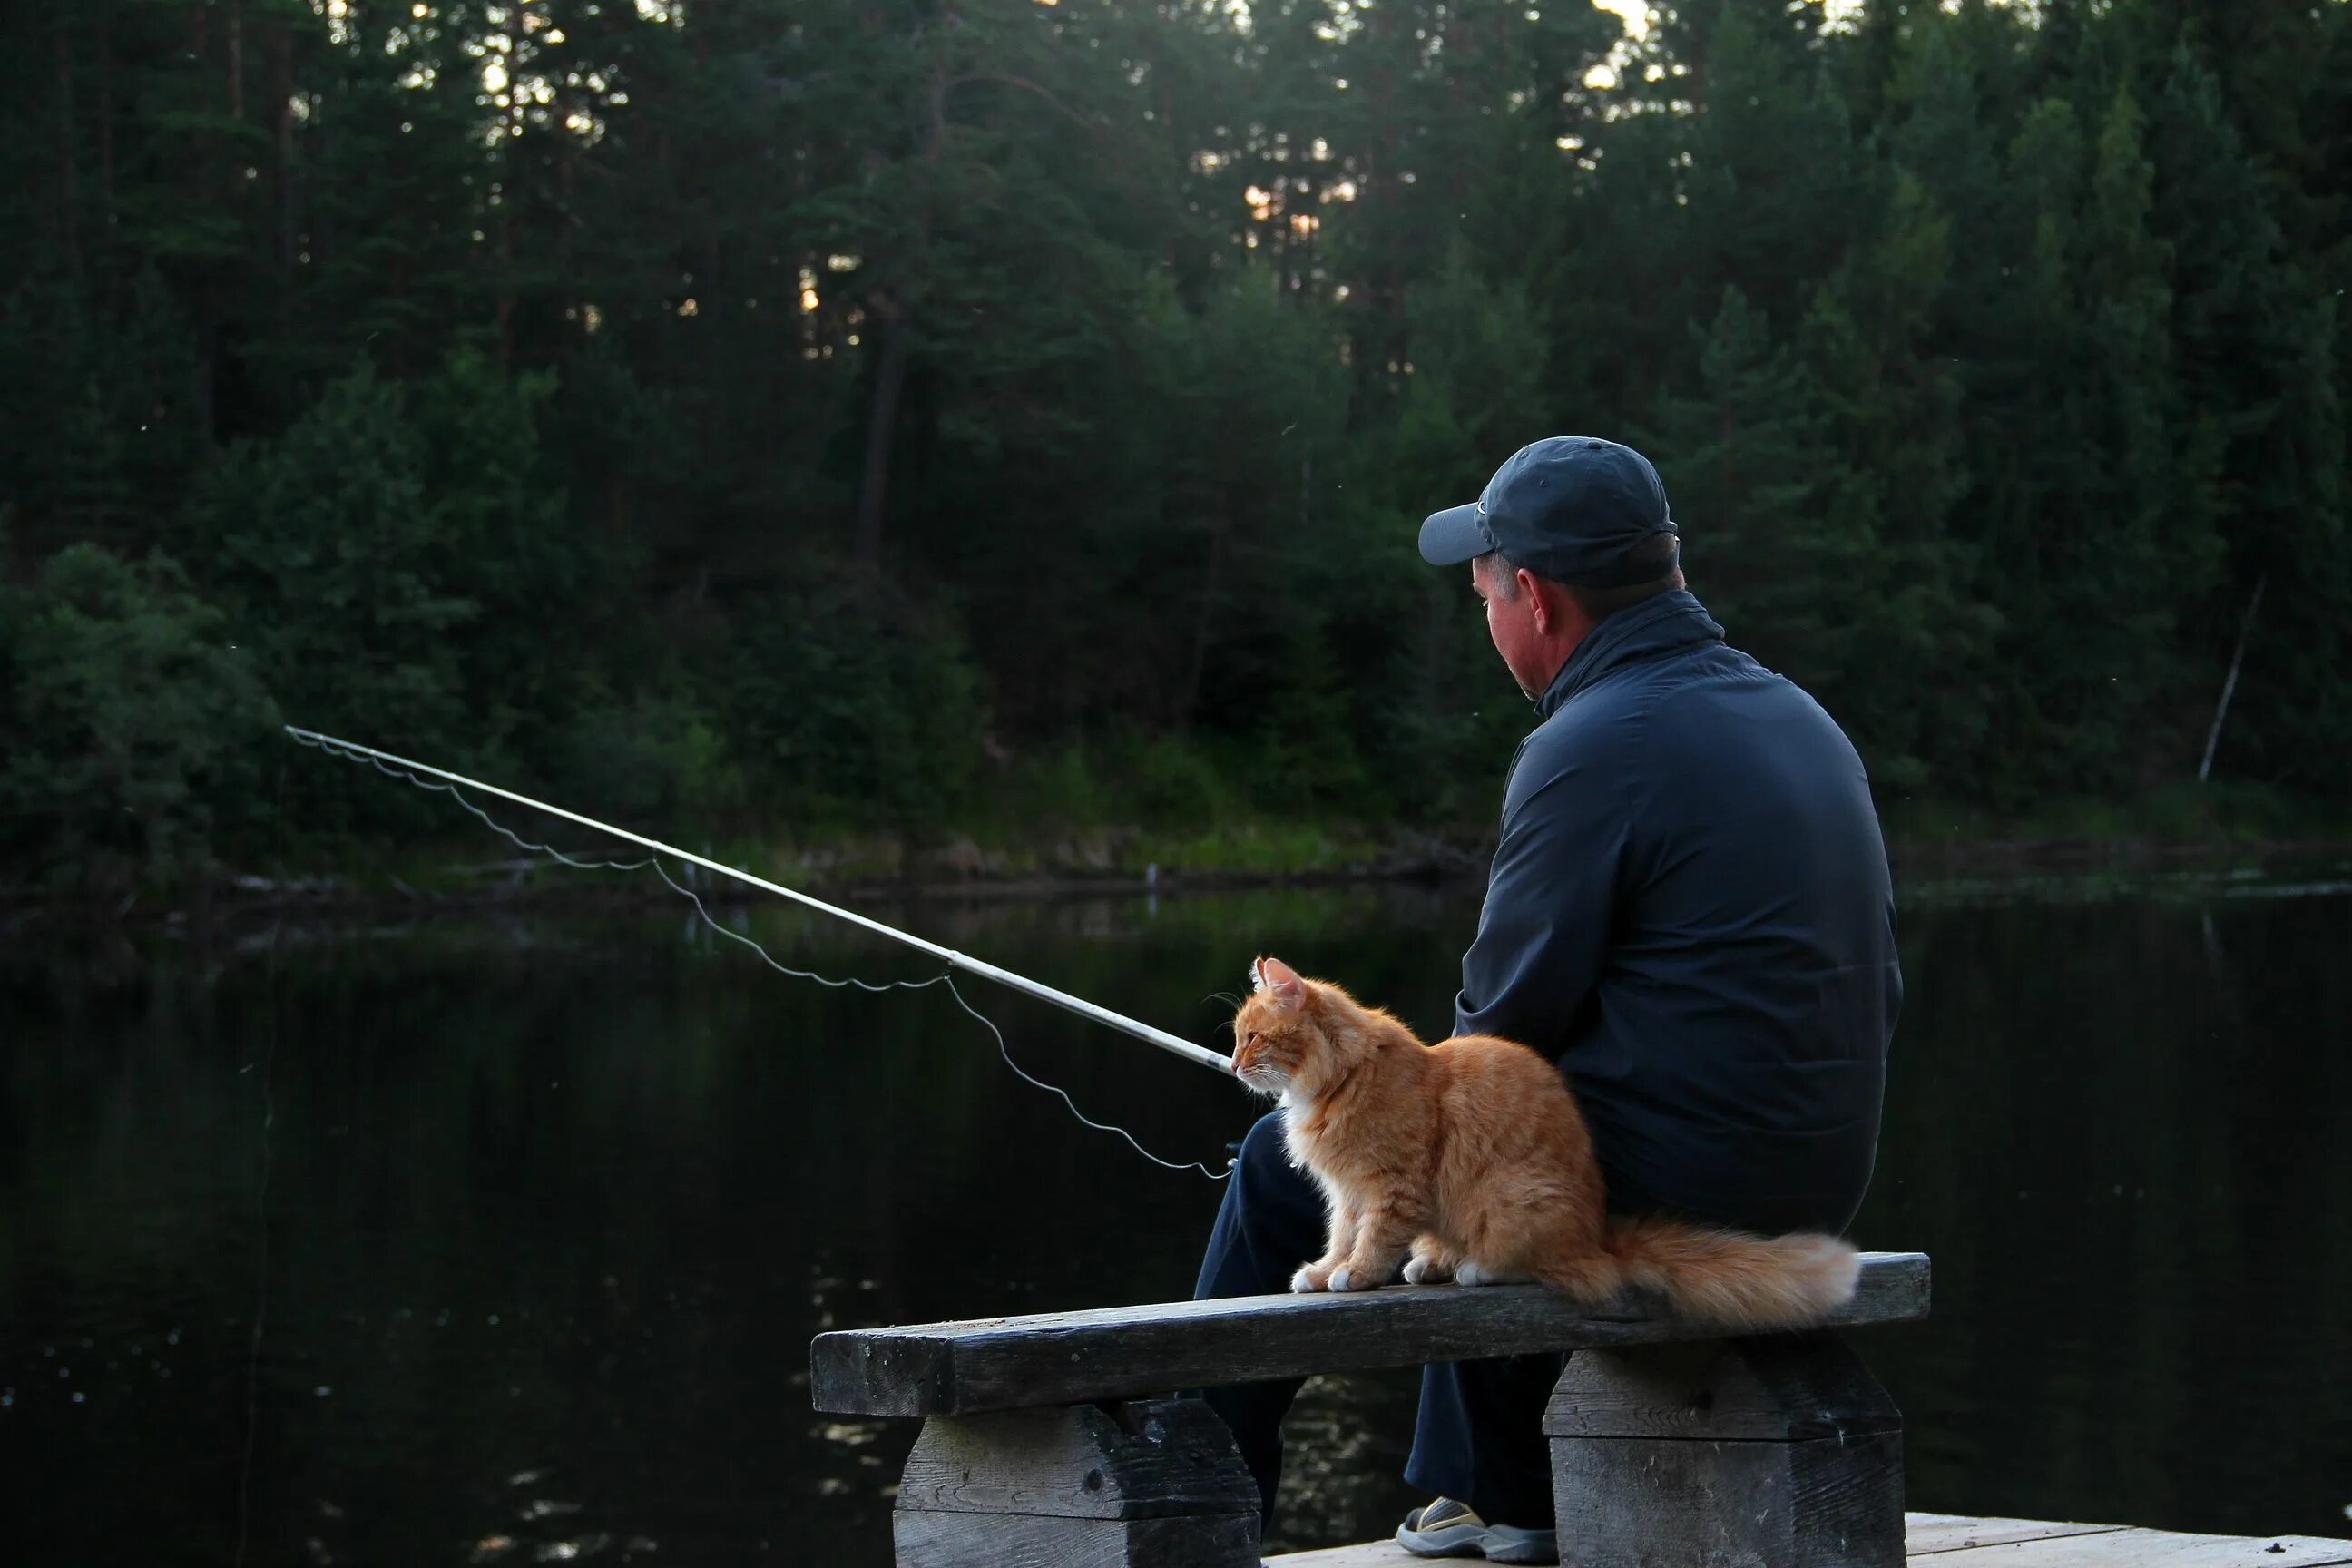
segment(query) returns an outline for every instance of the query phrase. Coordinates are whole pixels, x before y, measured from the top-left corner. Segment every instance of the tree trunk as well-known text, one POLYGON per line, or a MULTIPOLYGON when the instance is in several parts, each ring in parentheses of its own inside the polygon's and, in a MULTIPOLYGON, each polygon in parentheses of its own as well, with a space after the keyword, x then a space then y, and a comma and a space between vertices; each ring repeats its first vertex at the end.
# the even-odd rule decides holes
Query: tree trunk
MULTIPOLYGON (((331 131, 325 95, 315 92, 306 94, 310 108, 306 138, 313 165, 323 172, 331 168, 331 131)), ((311 205, 310 246, 314 258, 322 268, 334 263, 337 253, 333 207, 330 200, 314 199, 311 205)), ((309 183, 315 198, 319 182, 309 183)))
POLYGON ((61 14, 57 22, 53 37, 58 148, 58 195, 59 236, 70 275, 79 280, 82 268, 78 216, 78 178, 72 52, 65 18, 61 14))
MULTIPOLYGON (((198 348, 197 384, 195 390, 197 428, 205 439, 212 439, 217 433, 217 410, 220 378, 220 336, 215 305, 215 288, 209 266, 198 265, 190 292, 192 322, 198 348)), ((196 207, 208 208, 215 199, 210 147, 201 139, 187 171, 187 190, 196 207)), ((189 7, 188 58, 200 68, 193 79, 199 83, 210 79, 201 74, 209 55, 209 7, 199 1, 189 7)))
POLYGON ((910 350, 908 328, 902 313, 893 305, 884 312, 881 350, 871 402, 862 482, 853 544, 853 561, 857 568, 869 574, 878 570, 890 465, 903 385, 910 350))
POLYGON ((2240 674, 2247 645, 2267 580, 2267 572, 2259 577, 2242 624, 2241 631, 2210 729, 2198 775, 2200 784, 2208 780, 2222 729, 2240 674))
POLYGON ((106 233, 100 243, 109 243, 116 224, 114 140, 113 133, 113 79, 110 41, 103 29, 98 38, 98 89, 99 96, 97 126, 100 184, 100 222, 106 233))
POLYGON ((228 96, 231 119, 240 122, 245 120, 243 26, 241 10, 232 7, 228 25, 227 66, 228 96))
POLYGON ((1226 537, 1229 531, 1230 496, 1226 486, 1219 484, 1216 493, 1216 506, 1210 531, 1210 544, 1185 684, 1181 696, 1177 716, 1177 729, 1189 732, 1196 717, 1201 700, 1216 607, 1222 589, 1226 537))
POLYGON ((289 329, 294 260, 293 91, 292 45, 290 27, 281 22, 272 31, 269 45, 277 161, 275 175, 276 257, 279 276, 279 311, 281 334, 289 329))
POLYGON ((584 349, 588 334, 588 312, 573 274, 573 231, 577 224, 579 140, 567 134, 562 139, 558 165, 558 211, 556 216, 555 266, 556 286, 562 299, 570 301, 572 325, 566 346, 566 358, 584 349))
POLYGON ((514 277, 514 223, 513 215, 516 194, 509 182, 501 194, 501 216, 497 249, 499 271, 499 282, 496 310, 498 362, 501 373, 511 372, 515 352, 515 323, 517 299, 514 277))

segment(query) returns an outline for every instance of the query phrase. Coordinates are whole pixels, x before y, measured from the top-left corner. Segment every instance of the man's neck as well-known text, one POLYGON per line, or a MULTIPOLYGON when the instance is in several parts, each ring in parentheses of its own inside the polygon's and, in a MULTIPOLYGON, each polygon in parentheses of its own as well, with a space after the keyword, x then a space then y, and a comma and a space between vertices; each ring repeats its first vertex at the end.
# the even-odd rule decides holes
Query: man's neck
POLYGON ((1599 624, 1580 617, 1573 629, 1564 629, 1559 640, 1556 658, 1550 658, 1549 670, 1532 690, 1522 685, 1523 693, 1531 702, 1538 701, 1556 681, 1576 651, 1591 634, 1599 624))

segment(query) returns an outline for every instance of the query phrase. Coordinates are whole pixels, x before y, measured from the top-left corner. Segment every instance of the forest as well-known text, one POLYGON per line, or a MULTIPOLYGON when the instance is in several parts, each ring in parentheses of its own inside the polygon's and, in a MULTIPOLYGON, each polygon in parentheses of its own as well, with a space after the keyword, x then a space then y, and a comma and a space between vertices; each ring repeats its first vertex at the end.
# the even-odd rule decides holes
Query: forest
POLYGON ((772 847, 861 836, 997 846, 1117 826, 1180 847, 1483 831, 1528 711, 1486 644, 1465 574, 1428 570, 1411 545, 1424 512, 1468 499, 1518 444, 1565 431, 1628 440, 1658 462, 1682 527, 1690 584, 1738 645, 1812 690, 1862 748, 1891 827, 2294 823, 2339 808, 2352 757, 2352 571, 2345 450, 2352 362, 2352 5, 2346 0, 1691 0, 1626 18, 1575 0, 48 0, 0 19, 0 129, 16 151, 0 205, 0 884, 110 898, 469 829, 445 804, 291 748, 288 721, 490 777, 647 830, 772 847))

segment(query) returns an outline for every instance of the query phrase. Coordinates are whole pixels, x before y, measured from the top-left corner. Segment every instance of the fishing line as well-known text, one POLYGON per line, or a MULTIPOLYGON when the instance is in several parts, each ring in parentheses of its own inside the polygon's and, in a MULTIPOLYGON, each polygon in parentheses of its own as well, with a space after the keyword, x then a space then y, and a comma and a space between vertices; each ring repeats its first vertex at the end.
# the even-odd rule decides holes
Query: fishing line
MULTIPOLYGON (((260 1061, 258 1083, 262 1111, 259 1131, 259 1156, 254 1200, 257 1242, 254 1321, 249 1339, 245 1400, 245 1429, 237 1492, 237 1528, 232 1568, 244 1568, 250 1539, 250 1488, 257 1443, 262 1355, 268 1312, 269 1257, 268 1197, 273 1162, 272 1135, 275 1117, 272 1081, 275 1055, 280 1031, 280 955, 281 925, 272 922, 267 980, 268 1028, 260 1061)), ((282 868, 284 766, 280 764, 276 789, 275 832, 282 868)))
MULTIPOLYGON (((393 766, 376 751, 286 725, 286 731, 298 743, 344 760, 370 763, 378 772, 432 793, 443 793, 496 833, 526 852, 545 855, 573 869, 635 872, 650 867, 670 889, 686 899, 709 930, 748 948, 771 968, 792 978, 812 981, 831 988, 854 988, 874 994, 944 985, 957 1005, 989 1031, 1006 1067, 1025 1083, 1059 1098, 1073 1117, 1086 1127, 1119 1137, 1148 1162, 1172 1171, 1197 1171, 1212 1181, 1226 1180, 1232 1170, 1213 1171, 1201 1162, 1175 1162, 1153 1153, 1123 1127, 1093 1120, 1081 1111, 1066 1090, 1031 1073, 1014 1060, 1001 1027, 966 998, 956 984, 952 968, 960 966, 1000 977, 1006 973, 812 899, 666 845, 642 860, 586 859, 523 837, 467 798, 450 773, 440 783, 421 776, 402 758, 393 766), (922 979, 873 983, 853 976, 837 978, 782 963, 755 940, 723 924, 710 913, 698 892, 673 878, 662 860, 661 850, 731 875, 942 956, 950 968, 922 979)), ((654 843, 477 781, 466 783, 636 842, 654 843)), ((1082 1002, 1071 1010, 1119 1022, 1131 1034, 1149 1029, 1082 1002)), ((1222 1068, 1229 1068, 1228 1059, 1200 1047, 1161 1037, 1184 1047, 1187 1056, 1208 1058, 1222 1068)), ((1078 1000, 1024 981, 1021 986, 1067 1005, 1078 1000)))
POLYGON ((287 725, 283 730, 299 742, 349 757, 366 757, 389 774, 399 769, 445 781, 443 787, 461 786, 498 796, 751 886, 923 952, 951 968, 974 973, 1109 1027, 1229 1077, 1234 1070, 1231 1058, 1084 999, 721 862, 497 785, 367 746, 287 725))

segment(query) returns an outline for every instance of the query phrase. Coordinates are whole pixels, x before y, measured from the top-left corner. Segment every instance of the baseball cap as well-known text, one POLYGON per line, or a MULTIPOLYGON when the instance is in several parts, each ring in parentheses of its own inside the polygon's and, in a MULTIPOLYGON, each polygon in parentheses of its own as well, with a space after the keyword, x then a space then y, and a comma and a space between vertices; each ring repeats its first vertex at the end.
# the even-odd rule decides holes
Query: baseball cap
POLYGON ((1421 524, 1419 552, 1433 565, 1454 565, 1497 550, 1516 565, 1552 580, 1598 589, 1651 581, 1665 574, 1654 563, 1628 563, 1622 557, 1634 546, 1661 533, 1678 535, 1659 475, 1649 460, 1629 447, 1595 437, 1554 437, 1521 447, 1496 471, 1477 501, 1433 513, 1421 524))

